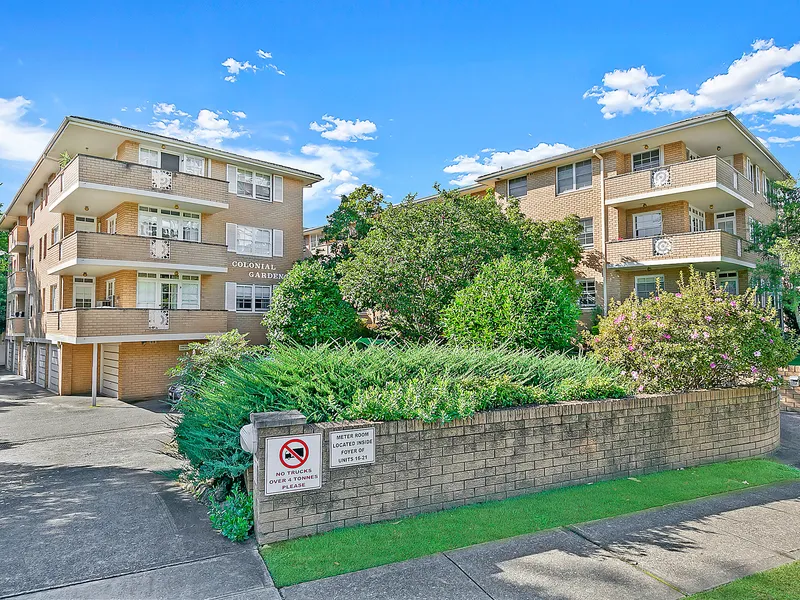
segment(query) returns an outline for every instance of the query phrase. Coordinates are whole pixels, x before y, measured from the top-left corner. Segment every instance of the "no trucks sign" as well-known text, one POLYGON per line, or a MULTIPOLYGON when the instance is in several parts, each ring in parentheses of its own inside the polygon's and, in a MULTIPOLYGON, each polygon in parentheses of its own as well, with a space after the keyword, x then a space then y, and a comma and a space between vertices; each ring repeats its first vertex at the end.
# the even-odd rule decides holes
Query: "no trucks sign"
POLYGON ((265 468, 265 494, 270 495, 318 489, 322 486, 321 475, 322 452, 321 447, 321 434, 301 435, 267 438, 265 468))

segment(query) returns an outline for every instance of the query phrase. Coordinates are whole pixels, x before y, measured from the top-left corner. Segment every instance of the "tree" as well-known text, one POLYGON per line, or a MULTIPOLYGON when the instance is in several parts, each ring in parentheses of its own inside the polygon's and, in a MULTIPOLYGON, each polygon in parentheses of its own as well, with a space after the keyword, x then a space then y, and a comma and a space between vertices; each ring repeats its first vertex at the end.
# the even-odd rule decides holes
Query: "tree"
POLYGON ((555 276, 539 259, 516 260, 507 256, 484 266, 473 282, 455 294, 454 300, 443 312, 444 336, 460 345, 488 348, 503 346, 518 348, 557 351, 569 348, 577 335, 577 322, 581 313, 578 304, 578 290, 572 275, 567 278, 555 276))
POLYGON ((361 323, 355 310, 343 298, 332 272, 317 262, 305 261, 296 264, 275 291, 270 309, 264 316, 262 324, 266 329, 269 342, 285 342, 291 340, 307 346, 332 340, 353 338, 360 333, 361 323))
POLYGON ((367 234, 354 248, 351 258, 336 265, 343 295, 360 310, 373 310, 381 316, 379 322, 382 328, 410 338, 432 339, 441 336, 441 312, 450 303, 457 292, 467 286, 484 265, 504 255, 520 258, 528 257, 540 259, 557 275, 574 277, 572 272, 580 260, 581 249, 577 241, 579 225, 577 218, 571 217, 561 222, 545 223, 529 221, 512 200, 505 209, 499 205, 491 189, 484 197, 475 197, 439 190, 439 199, 424 204, 407 202, 386 209, 367 234))
POLYGON ((341 195, 340 204, 334 212, 327 217, 328 223, 323 229, 323 236, 325 240, 330 242, 331 254, 322 258, 326 261, 333 262, 349 258, 356 243, 367 235, 386 205, 383 194, 378 191, 370 185, 363 184, 348 194, 341 195))
POLYGON ((767 191, 767 198, 776 210, 776 219, 768 224, 753 223, 753 233, 752 248, 761 254, 763 260, 757 266, 753 273, 751 285, 763 293, 781 295, 785 313, 792 319, 794 328, 797 329, 800 315, 800 191, 794 178, 781 182, 773 182, 767 191))

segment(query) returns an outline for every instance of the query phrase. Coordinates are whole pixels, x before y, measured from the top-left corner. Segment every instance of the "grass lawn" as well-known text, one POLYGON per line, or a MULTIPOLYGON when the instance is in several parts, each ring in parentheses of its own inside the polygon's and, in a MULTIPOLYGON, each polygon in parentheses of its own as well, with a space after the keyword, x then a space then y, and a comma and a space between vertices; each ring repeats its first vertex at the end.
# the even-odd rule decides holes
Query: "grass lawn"
POLYGON ((800 596, 800 560, 771 570, 749 576, 711 590, 690 596, 685 600, 797 600, 800 596))
POLYGON ((749 459, 602 482, 558 489, 375 524, 334 530, 323 534, 262 546, 261 553, 276 583, 280 587, 428 555, 443 551, 568 525, 625 514, 668 504, 775 482, 800 479, 800 470, 765 459, 749 459))

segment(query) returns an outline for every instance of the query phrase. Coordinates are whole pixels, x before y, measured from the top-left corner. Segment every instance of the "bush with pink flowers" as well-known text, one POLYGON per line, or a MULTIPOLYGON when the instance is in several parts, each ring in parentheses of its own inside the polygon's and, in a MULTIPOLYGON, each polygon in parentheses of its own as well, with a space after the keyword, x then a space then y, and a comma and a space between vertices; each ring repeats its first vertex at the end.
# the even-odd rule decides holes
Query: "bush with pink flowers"
POLYGON ((747 385, 775 386, 779 381, 778 369, 787 364, 797 353, 797 343, 783 337, 773 308, 762 309, 755 301, 753 289, 741 295, 733 295, 716 287, 713 274, 703 275, 691 269, 687 280, 681 275, 678 285, 679 293, 658 292, 645 299, 631 298, 611 306, 607 316, 600 320, 598 334, 589 337, 589 344, 600 357, 623 370, 638 392, 667 392, 747 385))

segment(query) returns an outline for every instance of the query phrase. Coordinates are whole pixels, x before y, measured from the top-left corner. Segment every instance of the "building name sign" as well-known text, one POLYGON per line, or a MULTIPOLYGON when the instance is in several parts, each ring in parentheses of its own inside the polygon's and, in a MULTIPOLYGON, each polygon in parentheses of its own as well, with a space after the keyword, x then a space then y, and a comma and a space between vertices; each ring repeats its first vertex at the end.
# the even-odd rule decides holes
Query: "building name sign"
POLYGON ((249 269, 248 276, 252 278, 261 279, 284 279, 287 274, 275 272, 276 268, 274 264, 266 263, 242 261, 232 261, 231 266, 234 268, 238 268, 249 269))
POLYGON ((375 463, 375 428, 365 428, 363 429, 350 429, 331 432, 329 436, 330 446, 329 456, 330 460, 330 468, 335 468, 375 463))

